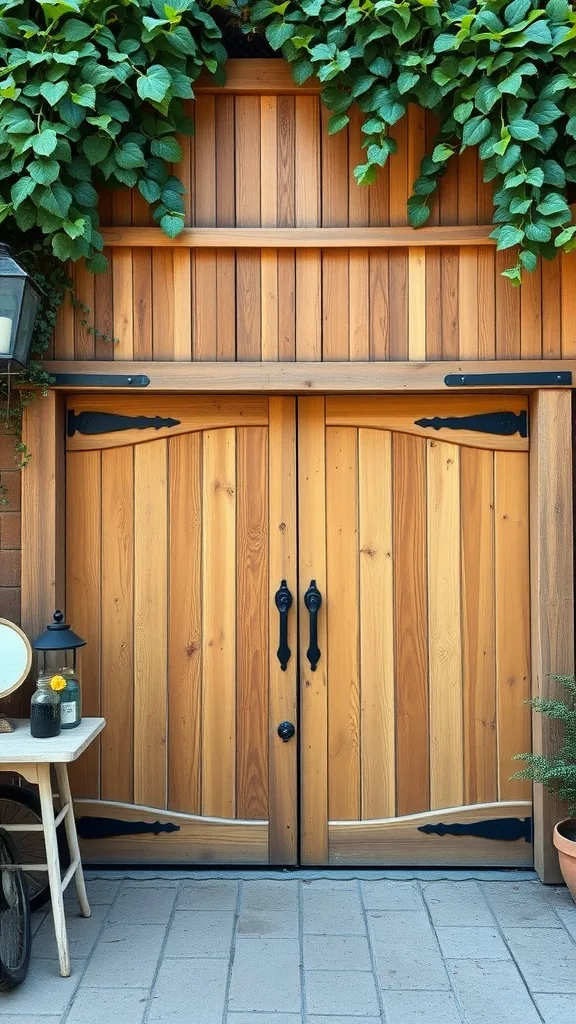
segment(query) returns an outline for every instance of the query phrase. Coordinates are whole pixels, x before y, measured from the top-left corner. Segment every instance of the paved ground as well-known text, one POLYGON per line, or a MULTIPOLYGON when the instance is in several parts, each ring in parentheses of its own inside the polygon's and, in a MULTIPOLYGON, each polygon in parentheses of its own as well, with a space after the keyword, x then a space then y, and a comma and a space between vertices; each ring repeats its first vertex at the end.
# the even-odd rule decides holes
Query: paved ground
POLYGON ((12 993, 0 995, 0 1024, 382 1024, 573 1024, 576 1020, 576 909, 565 889, 544 887, 531 876, 492 873, 465 879, 459 873, 443 879, 423 873, 411 880, 403 873, 387 877, 287 874, 253 876, 246 873, 226 876, 90 878, 91 920, 82 920, 69 900, 69 931, 74 961, 71 979, 58 977, 50 916, 37 915, 31 970, 25 983, 12 993))

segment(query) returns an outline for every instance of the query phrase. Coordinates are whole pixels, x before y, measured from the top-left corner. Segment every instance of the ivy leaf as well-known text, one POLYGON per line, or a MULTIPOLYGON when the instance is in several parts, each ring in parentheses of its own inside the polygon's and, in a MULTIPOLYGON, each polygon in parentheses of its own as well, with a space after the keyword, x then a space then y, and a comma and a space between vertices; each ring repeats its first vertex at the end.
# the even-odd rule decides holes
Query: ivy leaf
POLYGON ((471 101, 458 104, 454 109, 452 115, 459 124, 464 124, 469 118, 474 108, 474 103, 471 101))
POLYGON ((66 94, 68 90, 68 85, 66 81, 61 81, 56 83, 48 82, 43 82, 40 86, 40 94, 51 106, 55 106, 66 94))
POLYGON ((500 93, 507 94, 516 95, 522 86, 522 78, 518 72, 514 72, 500 83, 498 87, 500 93))
POLYGON ((552 233, 550 226, 541 220, 526 224, 525 233, 527 238, 532 241, 540 243, 545 243, 549 241, 552 233))
POLYGON ((108 261, 102 253, 95 253, 94 255, 86 259, 85 264, 86 268, 90 273, 95 274, 106 272, 108 268, 108 261))
POLYGON ((537 264, 537 258, 536 254, 528 250, 524 250, 519 253, 519 258, 522 265, 527 271, 532 272, 536 270, 537 264))
POLYGON ((135 142, 125 142, 115 154, 115 158, 117 165, 125 169, 132 169, 144 166, 146 162, 141 148, 135 142))
POLYGON ((524 231, 510 224, 506 224, 492 232, 490 236, 497 239, 497 250, 501 250, 512 247, 519 244, 524 238, 524 231))
POLYGON ((39 158, 30 163, 28 168, 30 176, 39 184, 48 185, 55 181, 60 176, 60 165, 56 160, 47 158, 39 158))
POLYGON ((409 208, 408 214, 410 225, 416 228, 423 226, 429 218, 430 214, 430 208, 426 205, 414 205, 409 208))
POLYGON ((479 115, 468 120, 463 129, 462 138, 464 145, 469 146, 476 145, 489 135, 491 128, 489 118, 479 115))
POLYGON ((458 44, 455 36, 450 34, 442 33, 436 37, 433 48, 435 53, 442 53, 451 50, 458 50, 458 44))
POLYGON ((171 238, 173 238, 180 234, 184 226, 184 219, 183 217, 170 214, 164 214, 160 220, 160 226, 165 233, 171 238))
POLYGON ((544 216, 554 215, 553 214, 565 212, 568 208, 565 198, 557 193, 549 193, 537 206, 537 210, 544 216))
POLYGON ((515 25, 523 19, 531 6, 530 0, 513 0, 513 2, 508 4, 504 11, 504 17, 507 25, 511 26, 515 25))
POLYGON ((544 182, 544 171, 538 167, 533 167, 526 175, 525 180, 527 183, 536 187, 541 187, 544 182))
POLYGON ((62 29, 62 38, 69 42, 77 42, 87 38, 94 32, 94 28, 91 24, 77 19, 71 18, 66 21, 62 29))
POLYGON ((50 156, 54 151, 56 147, 58 139, 55 131, 51 129, 46 129, 33 139, 32 146, 35 153, 40 156, 50 156))
POLYGON ((345 114, 335 114, 330 117, 328 124, 328 134, 335 134, 343 128, 349 123, 349 117, 345 114))
POLYGON ((281 21, 267 26, 265 33, 266 38, 273 50, 278 50, 295 34, 296 26, 286 21, 281 21))
POLYGON ((112 138, 101 135, 94 135, 86 137, 83 141, 83 150, 89 164, 93 166, 100 163, 109 153, 112 143, 112 138))
POLYGON ((139 77, 137 83, 137 92, 141 99, 148 100, 158 103, 162 102, 171 85, 171 77, 166 68, 158 64, 153 64, 147 70, 146 75, 139 77))
POLYGON ((404 94, 410 91, 420 80, 420 76, 417 74, 409 72, 404 72, 399 75, 397 82, 397 87, 400 94, 404 94))
POLYGON ((145 178, 138 181, 138 188, 141 194, 146 201, 151 204, 159 200, 161 195, 161 189, 159 184, 155 181, 151 179, 145 178))
POLYGON ((10 194, 13 205, 17 209, 24 200, 29 197, 36 187, 37 182, 28 176, 25 176, 16 180, 14 184, 12 185, 10 194))
POLYGON ((508 127, 511 136, 515 139, 522 141, 528 141, 538 137, 540 129, 536 122, 528 119, 518 119, 510 123, 508 127))
POLYGON ((71 98, 73 102, 80 106, 90 108, 94 108, 96 104, 96 91, 94 85, 87 83, 83 83, 76 92, 71 92, 71 98))
POLYGON ((359 165, 354 168, 354 174, 357 184, 362 185, 372 184, 376 179, 376 166, 371 164, 362 164, 364 165, 359 165))
POLYGON ((164 137, 157 139, 153 139, 151 145, 151 151, 153 155, 161 158, 166 161, 176 163, 182 161, 182 149, 174 137, 164 137))
POLYGON ((562 167, 557 161, 551 160, 546 160, 543 166, 544 178, 544 182, 559 188, 564 188, 566 183, 566 175, 562 167))
POLYGON ((448 146, 444 144, 438 144, 435 148, 432 154, 432 159, 434 163, 441 164, 450 159, 453 155, 453 150, 448 146))

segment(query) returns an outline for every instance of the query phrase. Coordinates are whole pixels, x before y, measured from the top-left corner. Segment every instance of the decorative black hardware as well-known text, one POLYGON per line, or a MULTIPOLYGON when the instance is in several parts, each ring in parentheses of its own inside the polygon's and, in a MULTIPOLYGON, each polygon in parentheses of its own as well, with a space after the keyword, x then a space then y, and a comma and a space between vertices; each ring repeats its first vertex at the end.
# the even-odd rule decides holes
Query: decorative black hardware
POLYGON ((288 612, 293 602, 293 598, 291 593, 287 586, 287 581, 283 579, 280 587, 275 595, 275 604, 279 611, 280 615, 279 646, 277 651, 277 655, 282 671, 286 670, 288 662, 291 656, 291 652, 288 643, 288 612))
POLYGON ((315 671, 321 654, 317 641, 317 614, 322 602, 322 597, 316 585, 316 581, 312 579, 309 587, 304 596, 304 602, 306 607, 309 612, 310 626, 310 643, 306 654, 310 663, 311 671, 315 671))
POLYGON ((521 818, 495 818, 472 823, 428 824, 418 827, 419 831, 428 834, 462 836, 471 836, 484 839, 510 841, 515 841, 523 838, 528 843, 532 843, 532 817, 521 818))
POLYGON ((77 432, 87 435, 93 435, 132 429, 141 429, 152 428, 157 430, 163 427, 169 428, 181 424, 179 420, 170 418, 142 416, 130 416, 103 412, 85 411, 77 415, 73 410, 69 410, 67 433, 70 438, 77 432))
POLYGON ((58 373, 52 375, 54 383, 59 386, 78 387, 99 387, 144 388, 150 384, 150 378, 146 375, 102 374, 58 373))
POLYGON ((295 734, 295 726, 291 722, 285 721, 279 725, 277 730, 278 734, 283 741, 284 742, 288 742, 295 734))
POLYGON ((478 386, 510 386, 514 385, 538 387, 545 386, 572 385, 572 371, 554 371, 552 372, 515 372, 475 373, 449 374, 444 378, 444 382, 447 387, 478 386))
POLYGON ((83 816, 76 820, 76 824, 78 836, 83 839, 100 839, 127 835, 172 833, 180 830, 180 826, 167 822, 163 823, 159 822, 127 821, 112 818, 92 816, 83 816))
POLYGON ((522 411, 518 414, 508 411, 503 411, 465 416, 423 418, 415 421, 416 425, 437 430, 444 428, 448 429, 467 430, 509 436, 519 433, 521 437, 528 437, 527 411, 522 411))

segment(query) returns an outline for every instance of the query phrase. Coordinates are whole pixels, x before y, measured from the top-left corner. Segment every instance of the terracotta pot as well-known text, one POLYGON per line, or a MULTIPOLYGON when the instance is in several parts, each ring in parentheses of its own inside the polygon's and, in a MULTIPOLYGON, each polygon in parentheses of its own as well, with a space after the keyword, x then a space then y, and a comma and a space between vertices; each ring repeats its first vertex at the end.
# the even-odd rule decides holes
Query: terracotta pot
POLYGON ((567 838, 563 833, 567 827, 576 833, 576 819, 566 819, 557 824, 554 829, 553 838, 554 844, 558 852, 561 871, 565 882, 575 902, 576 902, 576 840, 567 838))

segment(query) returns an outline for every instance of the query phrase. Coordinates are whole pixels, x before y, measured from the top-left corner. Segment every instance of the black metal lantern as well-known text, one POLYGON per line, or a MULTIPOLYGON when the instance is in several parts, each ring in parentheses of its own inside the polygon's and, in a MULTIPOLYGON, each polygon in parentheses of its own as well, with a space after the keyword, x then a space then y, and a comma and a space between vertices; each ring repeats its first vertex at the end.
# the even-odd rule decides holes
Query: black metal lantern
POLYGON ((41 301, 41 292, 33 279, 13 258, 7 245, 0 244, 0 368, 9 370, 11 363, 25 369, 28 360, 31 344, 34 325, 41 301))
POLYGON ((72 655, 72 663, 69 667, 76 671, 76 652, 78 648, 86 645, 86 641, 71 630, 68 624, 64 622, 63 612, 57 610, 54 614, 52 623, 48 625, 46 630, 37 637, 32 643, 32 648, 40 654, 42 661, 38 668, 40 673, 51 669, 57 671, 68 666, 68 655, 72 655), (49 664, 50 660, 53 664, 49 664))

